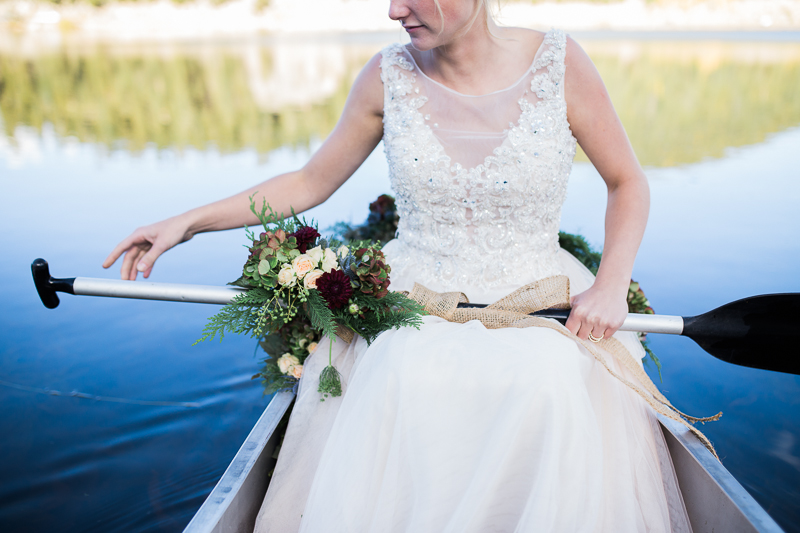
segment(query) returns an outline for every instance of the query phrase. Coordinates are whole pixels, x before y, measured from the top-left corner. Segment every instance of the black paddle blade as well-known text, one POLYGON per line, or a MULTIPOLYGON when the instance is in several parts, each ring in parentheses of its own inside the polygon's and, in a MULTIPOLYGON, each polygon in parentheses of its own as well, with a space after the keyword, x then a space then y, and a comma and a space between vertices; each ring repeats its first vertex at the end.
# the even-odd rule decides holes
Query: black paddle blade
POLYGON ((683 335, 692 339, 711 355, 726 362, 743 366, 800 375, 800 293, 788 293, 756 296, 729 303, 707 313, 693 317, 684 317, 683 335))

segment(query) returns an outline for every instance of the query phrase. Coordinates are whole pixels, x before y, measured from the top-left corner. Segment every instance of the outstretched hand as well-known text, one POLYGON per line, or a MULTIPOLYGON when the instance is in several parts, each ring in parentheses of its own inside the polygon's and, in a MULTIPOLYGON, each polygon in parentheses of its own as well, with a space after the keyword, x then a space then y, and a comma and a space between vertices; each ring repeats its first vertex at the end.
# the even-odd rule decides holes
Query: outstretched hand
POLYGON ((193 235, 182 221, 174 217, 160 222, 139 228, 117 245, 103 263, 103 268, 108 268, 115 263, 120 256, 124 254, 120 274, 122 280, 135 280, 139 272, 143 273, 143 278, 148 278, 156 261, 160 255, 176 245, 191 239, 193 235))
POLYGON ((590 334, 596 339, 608 338, 614 334, 624 322, 628 312, 628 306, 624 295, 620 296, 619 290, 611 290, 596 284, 587 290, 570 298, 572 309, 565 326, 574 334, 583 339, 589 339, 590 334))

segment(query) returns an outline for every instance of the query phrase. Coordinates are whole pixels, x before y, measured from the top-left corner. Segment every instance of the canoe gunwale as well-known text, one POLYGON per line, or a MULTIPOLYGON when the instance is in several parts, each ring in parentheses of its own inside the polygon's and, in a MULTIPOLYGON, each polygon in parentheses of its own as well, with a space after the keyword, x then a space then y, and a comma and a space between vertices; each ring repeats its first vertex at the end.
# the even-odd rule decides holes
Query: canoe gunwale
POLYGON ((711 453, 696 436, 689 431, 684 425, 659 414, 658 418, 670 453, 687 510, 694 533, 716 532, 735 533, 784 533, 784 531, 766 512, 723 465, 711 453))

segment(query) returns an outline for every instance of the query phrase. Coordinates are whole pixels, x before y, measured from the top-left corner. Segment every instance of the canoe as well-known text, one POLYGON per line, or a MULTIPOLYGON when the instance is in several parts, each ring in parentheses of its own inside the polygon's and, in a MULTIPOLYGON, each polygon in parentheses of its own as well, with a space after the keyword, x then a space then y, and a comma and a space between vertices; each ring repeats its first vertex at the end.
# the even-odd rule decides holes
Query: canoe
MULTIPOLYGON (((661 428, 669 449, 694 533, 779 533, 784 532, 727 470, 686 427, 679 423, 658 415, 661 428)), ((274 466, 273 454, 277 441, 276 427, 288 409, 294 397, 293 392, 280 392, 274 396, 217 484, 186 528, 183 533, 230 533, 251 532, 268 485, 268 473, 274 466)))

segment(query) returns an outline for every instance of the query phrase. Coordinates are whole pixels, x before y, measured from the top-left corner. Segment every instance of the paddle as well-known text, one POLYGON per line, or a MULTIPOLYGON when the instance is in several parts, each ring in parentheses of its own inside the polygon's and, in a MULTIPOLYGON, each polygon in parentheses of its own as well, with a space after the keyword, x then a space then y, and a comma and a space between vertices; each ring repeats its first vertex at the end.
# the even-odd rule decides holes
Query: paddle
MULTIPOLYGON (((800 350, 797 343, 800 338, 800 292, 755 296, 732 302, 698 316, 688 317, 661 315, 629 314, 620 330, 681 335, 692 339, 711 355, 721 360, 737 365, 800 375, 800 350)), ((54 278, 50 275, 48 264, 44 259, 36 259, 31 267, 36 288, 45 307, 52 309, 59 305, 58 292, 81 295, 219 304, 223 305, 246 290, 242 288, 126 281, 91 278, 54 278)), ((569 315, 569 310, 543 310, 532 314, 565 323, 569 315)), ((459 304, 460 307, 486 307, 486 304, 459 304)))

